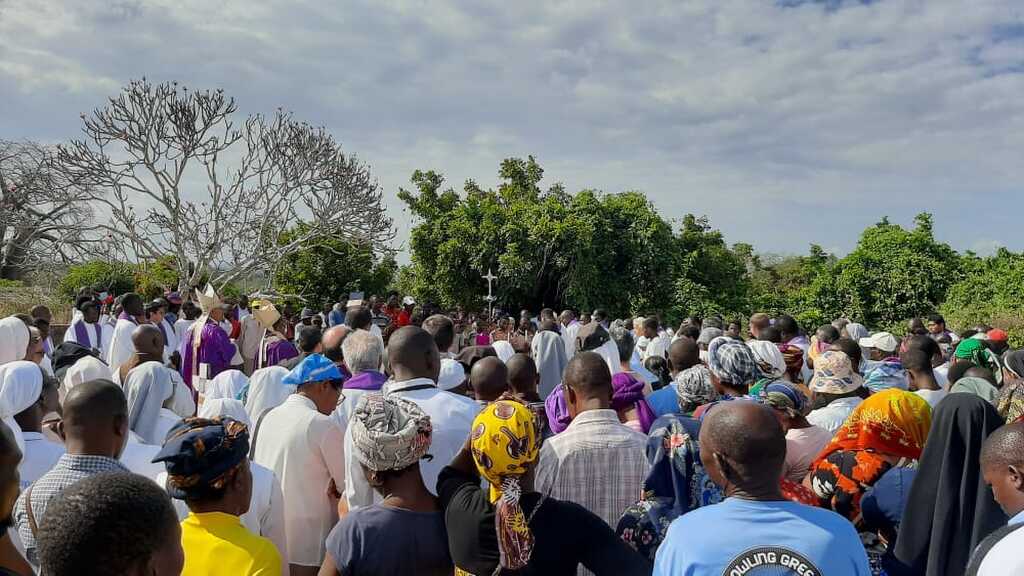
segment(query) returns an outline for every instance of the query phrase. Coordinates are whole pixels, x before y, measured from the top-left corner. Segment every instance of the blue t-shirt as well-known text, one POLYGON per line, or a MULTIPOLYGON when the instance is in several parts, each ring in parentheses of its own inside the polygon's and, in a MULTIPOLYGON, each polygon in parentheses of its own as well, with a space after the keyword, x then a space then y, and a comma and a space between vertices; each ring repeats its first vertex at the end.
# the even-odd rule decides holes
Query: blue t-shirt
POLYGON ((700 508, 684 515, 674 521, 657 553, 653 576, 871 576, 868 560, 860 539, 851 523, 834 512, 787 501, 758 502, 728 497, 721 503, 700 508))
POLYGON ((673 382, 661 389, 654 392, 646 397, 648 404, 657 417, 672 413, 679 413, 680 409, 677 389, 676 388, 677 384, 673 382))

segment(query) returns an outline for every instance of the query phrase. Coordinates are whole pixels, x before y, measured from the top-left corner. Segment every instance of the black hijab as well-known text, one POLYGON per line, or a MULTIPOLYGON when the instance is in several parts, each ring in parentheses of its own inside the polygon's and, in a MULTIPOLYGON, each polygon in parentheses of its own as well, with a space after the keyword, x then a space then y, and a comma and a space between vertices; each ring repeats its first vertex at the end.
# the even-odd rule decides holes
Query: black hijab
POLYGON ((995 501, 991 491, 982 478, 979 460, 982 445, 988 435, 1004 423, 992 405, 974 394, 952 392, 939 402, 933 413, 931 428, 909 496, 892 556, 887 559, 886 571, 892 575, 960 576, 964 573, 973 550, 984 538, 1007 522, 1007 517, 995 501))

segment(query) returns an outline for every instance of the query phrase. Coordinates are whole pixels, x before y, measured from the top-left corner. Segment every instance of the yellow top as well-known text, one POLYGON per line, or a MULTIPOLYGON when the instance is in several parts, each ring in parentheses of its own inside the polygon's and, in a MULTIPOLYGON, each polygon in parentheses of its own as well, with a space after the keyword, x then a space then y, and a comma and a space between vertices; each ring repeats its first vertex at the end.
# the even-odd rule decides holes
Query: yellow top
POLYGON ((274 544, 268 539, 254 534, 244 527, 237 516, 219 512, 197 514, 192 512, 181 524, 185 562, 182 576, 233 575, 281 576, 281 558, 274 544))

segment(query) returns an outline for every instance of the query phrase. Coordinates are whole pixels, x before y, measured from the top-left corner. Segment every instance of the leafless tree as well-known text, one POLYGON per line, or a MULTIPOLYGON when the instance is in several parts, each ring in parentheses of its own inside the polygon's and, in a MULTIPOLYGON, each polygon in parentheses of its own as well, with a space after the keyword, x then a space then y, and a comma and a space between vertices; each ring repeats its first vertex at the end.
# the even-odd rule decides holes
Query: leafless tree
POLYGON ((0 140, 0 279, 21 279, 29 272, 54 263, 66 263, 78 258, 87 252, 93 239, 88 233, 92 213, 88 201, 92 194, 88 187, 72 186, 61 171, 54 166, 55 150, 32 141, 17 142, 0 140))
POLYGON ((330 235, 366 242, 383 250, 395 233, 382 205, 380 188, 367 166, 345 152, 327 131, 293 119, 291 114, 278 109, 272 117, 251 114, 236 125, 236 103, 220 91, 191 91, 174 83, 153 84, 144 79, 131 82, 118 96, 83 118, 85 138, 59 147, 58 160, 65 174, 76 186, 92 190, 97 204, 109 211, 109 219, 97 224, 125 252, 145 261, 169 254, 175 258, 182 288, 196 283, 206 273, 214 284, 223 284, 255 273, 272 271, 278 262, 306 246, 330 235))

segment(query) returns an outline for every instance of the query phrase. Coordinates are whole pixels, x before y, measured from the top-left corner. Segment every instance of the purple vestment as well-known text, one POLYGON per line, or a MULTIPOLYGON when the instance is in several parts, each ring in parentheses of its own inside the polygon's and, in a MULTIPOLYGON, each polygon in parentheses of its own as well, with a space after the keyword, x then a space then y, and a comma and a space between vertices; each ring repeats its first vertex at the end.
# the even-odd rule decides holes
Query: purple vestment
MULTIPOLYGON (((221 372, 227 370, 235 353, 235 347, 225 333, 216 322, 208 319, 202 328, 197 369, 199 364, 206 363, 210 366, 207 376, 210 380, 221 372)), ((187 331, 179 349, 182 358, 181 373, 186 383, 192 389, 193 369, 193 338, 197 323, 194 323, 187 331)))
POLYGON ((377 391, 381 389, 383 385, 388 379, 387 375, 376 371, 364 371, 353 376, 344 383, 343 389, 353 389, 377 391))
POLYGON ((299 356, 299 351, 292 342, 285 339, 278 338, 278 339, 265 343, 266 349, 262 365, 257 368, 262 368, 276 366, 285 361, 295 357, 299 356))

